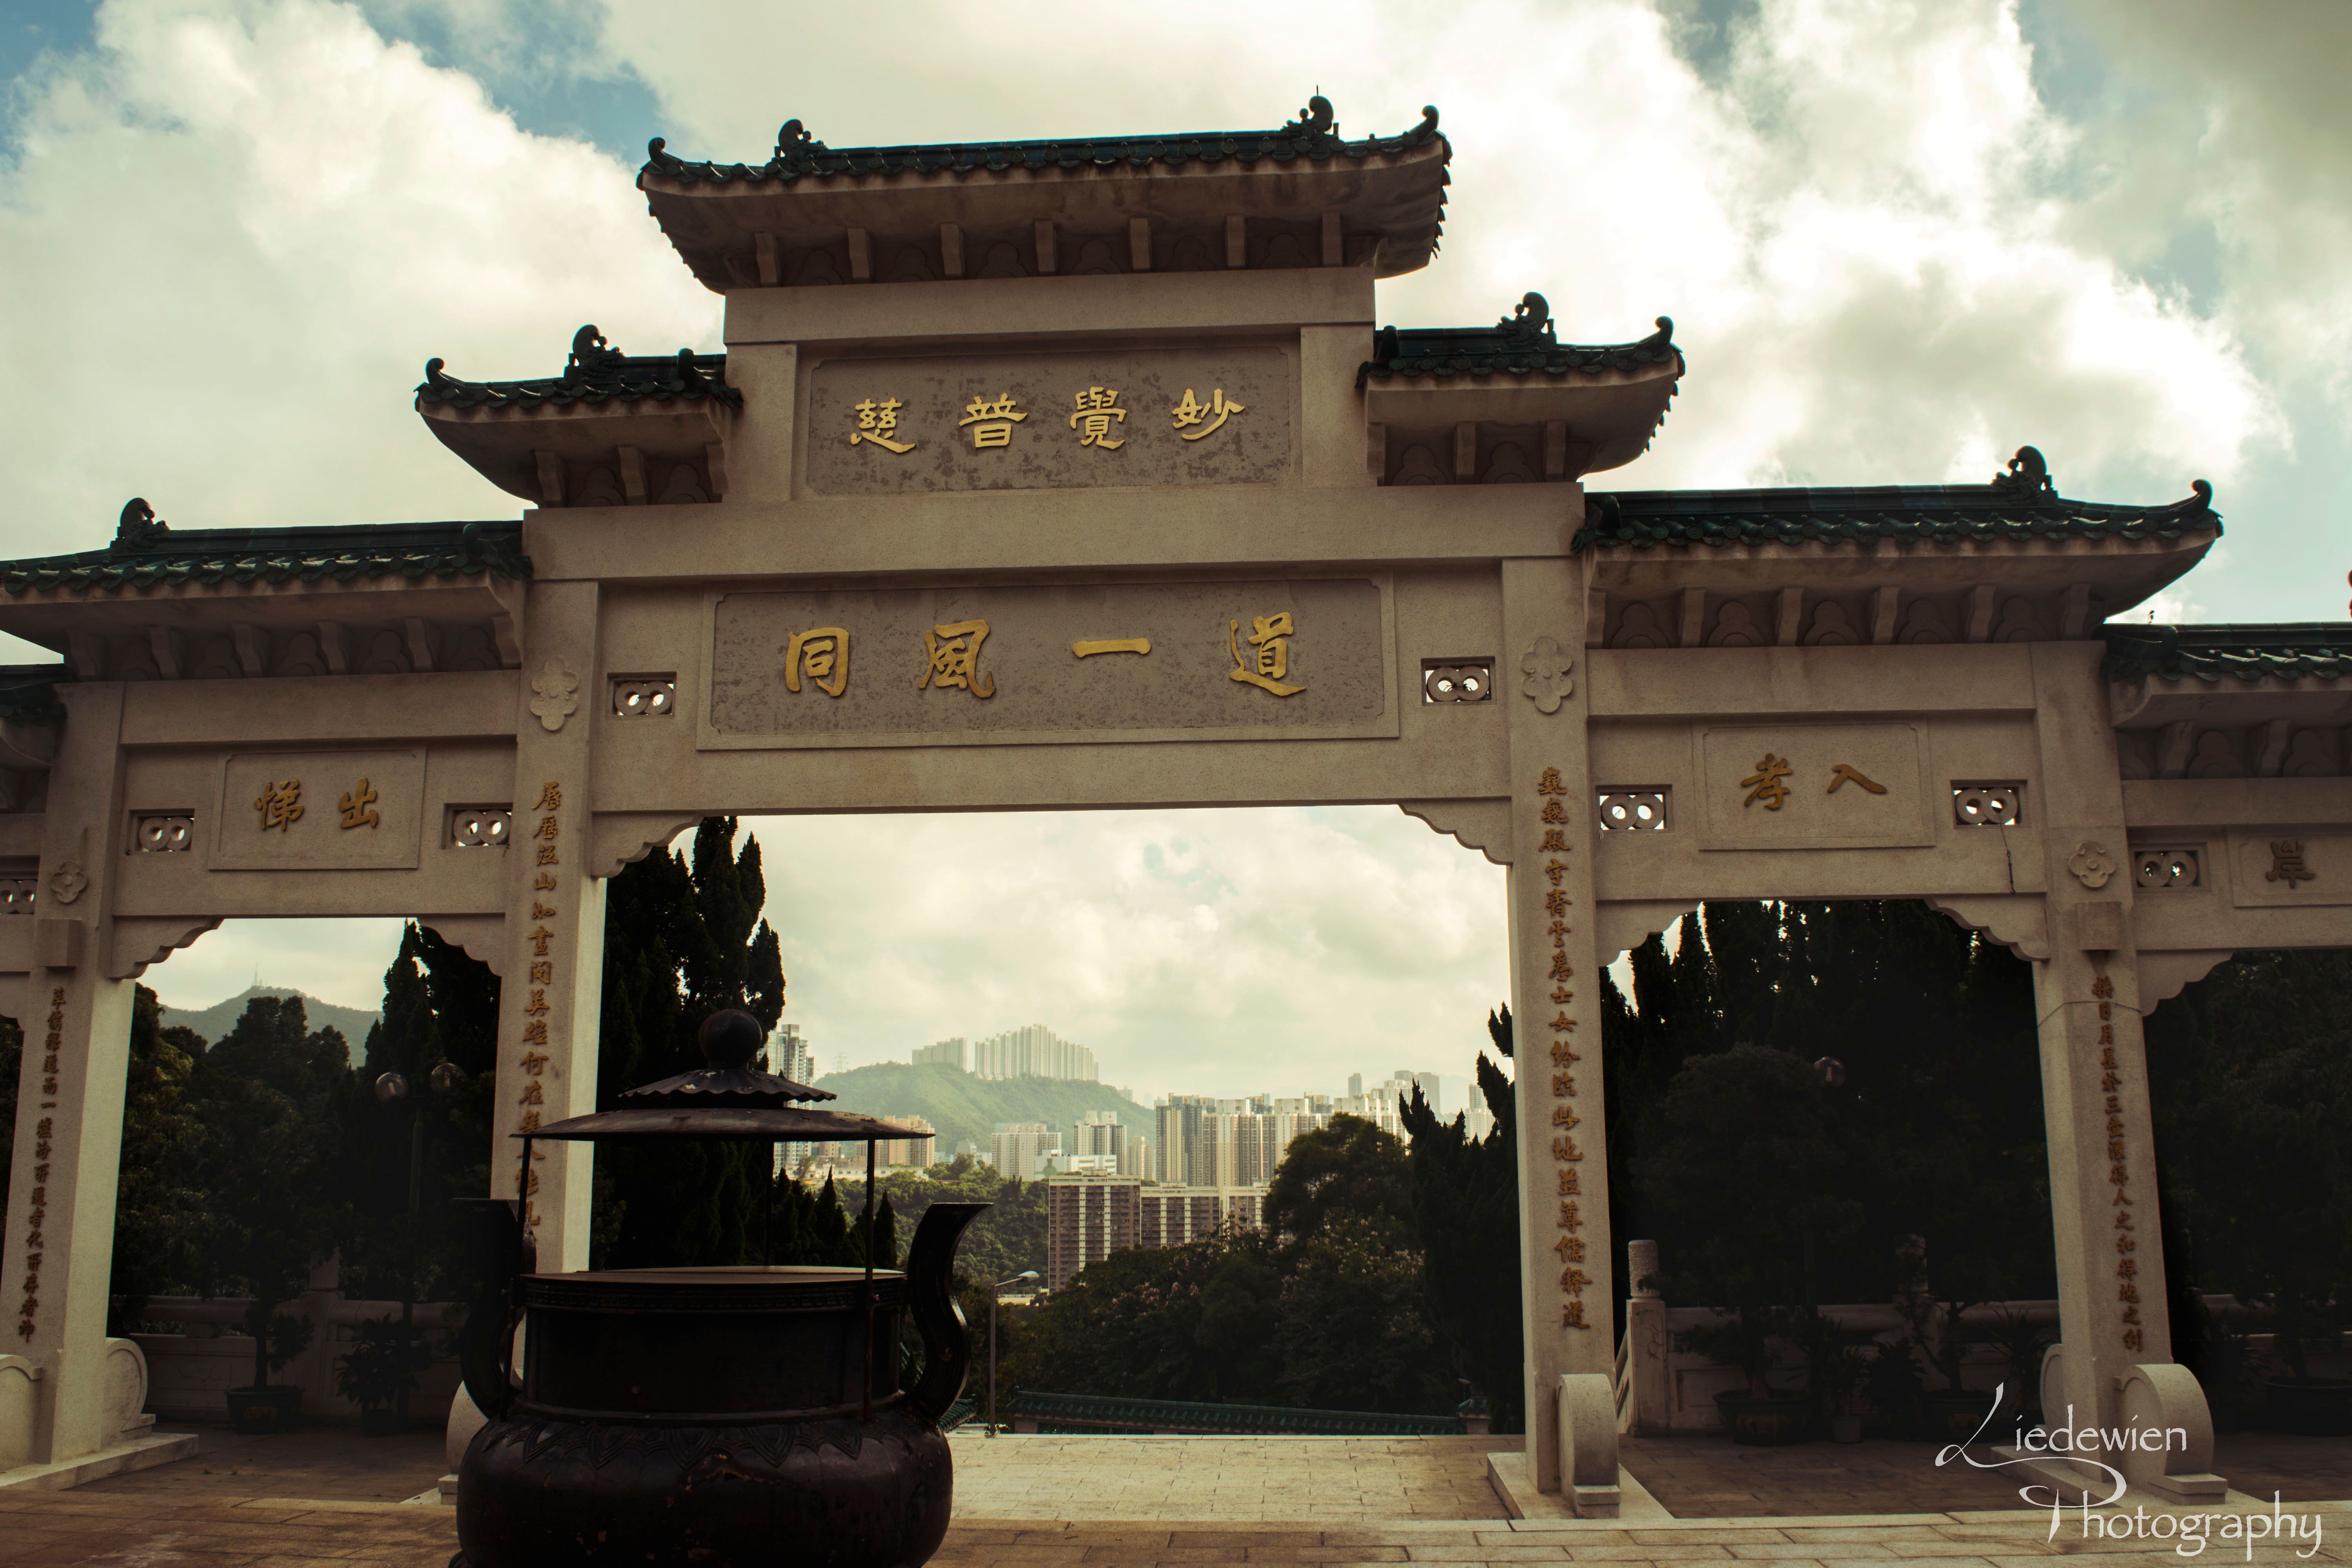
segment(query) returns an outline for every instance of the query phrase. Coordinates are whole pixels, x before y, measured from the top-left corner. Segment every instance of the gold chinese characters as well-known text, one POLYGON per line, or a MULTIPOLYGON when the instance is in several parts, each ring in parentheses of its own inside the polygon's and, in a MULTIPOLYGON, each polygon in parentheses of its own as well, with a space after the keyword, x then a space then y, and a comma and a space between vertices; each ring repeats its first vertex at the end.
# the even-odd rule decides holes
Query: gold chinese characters
MULTIPOLYGON (((1743 808, 1761 804, 1767 811, 1779 812, 1793 795, 1787 783, 1794 770, 1790 761, 1769 752, 1755 764, 1755 772, 1739 781, 1739 786, 1749 791, 1742 802, 1743 808)), ((1874 780, 1850 763, 1833 763, 1825 794, 1835 795, 1850 782, 1862 792, 1876 795, 1888 794, 1886 786, 1874 780)))
POLYGON ((1227 399, 1222 387, 1213 388, 1211 403, 1203 404, 1196 401, 1192 388, 1187 387, 1181 401, 1171 409, 1172 426, 1185 442, 1196 441, 1214 433, 1233 416, 1246 412, 1245 405, 1227 399))
POLYGON ((1229 621, 1229 642, 1235 667, 1228 675, 1231 680, 1255 685, 1277 697, 1287 698, 1306 689, 1283 683, 1287 672, 1289 639, 1296 635, 1294 616, 1287 611, 1270 616, 1253 616, 1254 630, 1246 639, 1255 651, 1253 658, 1244 658, 1239 648, 1239 621, 1229 621))
MULTIPOLYGON (((519 1060, 525 1079, 514 1103, 521 1110, 518 1130, 528 1134, 541 1127, 545 1101, 541 1078, 551 1058, 548 991, 553 986, 555 963, 551 951, 557 935, 544 922, 558 916, 557 907, 541 900, 541 894, 553 895, 559 885, 552 870, 540 869, 531 883, 531 929, 525 936, 532 950, 528 965, 528 994, 520 1037, 524 1053, 519 1060)), ((544 814, 532 837, 540 842, 535 862, 538 867, 558 866, 563 791, 559 781, 546 780, 531 809, 544 814)), ((525 1167, 518 1190, 526 1225, 536 1224, 538 1216, 530 1200, 541 1185, 537 1171, 525 1167)), ((545 1158, 542 1151, 532 1150, 532 1162, 545 1158)))
POLYGON ((341 795, 339 805, 341 828, 347 830, 365 826, 373 829, 380 825, 380 815, 373 806, 381 797, 372 787, 368 778, 361 777, 354 790, 341 795))
POLYGON ((784 679, 787 691, 800 692, 803 672, 820 691, 838 700, 846 689, 849 668, 849 632, 840 626, 824 626, 792 635, 787 643, 784 679))
POLYGON ((1024 421, 1029 417, 1026 412, 1015 412, 1015 400, 1010 394, 999 394, 994 399, 975 396, 967 405, 964 417, 959 421, 959 427, 969 427, 974 449, 1003 448, 1011 445, 1013 423, 1024 421))
POLYGON ((936 626, 925 633, 929 658, 918 682, 918 689, 960 687, 969 691, 974 698, 985 700, 995 695, 993 675, 978 671, 981 646, 991 631, 984 618, 936 626))
POLYGON ((1075 657, 1082 658, 1100 654, 1124 652, 1149 656, 1152 645, 1148 637, 1118 639, 1081 639, 1070 645, 1075 657))
POLYGON ((1124 438, 1111 438, 1110 433, 1114 420, 1123 425, 1128 411, 1117 405, 1118 391, 1097 385, 1075 395, 1076 410, 1069 417, 1070 426, 1080 433, 1079 446, 1092 446, 1106 450, 1117 449, 1125 444, 1124 438))
POLYGON ((2318 875, 2306 865, 2303 840, 2274 840, 2268 842, 2272 856, 2272 867, 2263 874, 2266 881, 2286 883, 2289 891, 2293 891, 2300 881, 2315 880, 2318 875))
POLYGON ((1571 1038, 1579 1024, 1565 1009, 1576 994, 1568 983, 1574 977, 1564 940, 1573 930, 1566 919, 1574 900, 1560 884, 1570 866, 1558 857, 1571 851, 1565 838, 1567 785, 1558 766, 1543 769, 1533 793, 1544 802, 1538 817, 1545 826, 1542 850, 1551 852, 1541 869, 1549 885, 1544 895, 1545 927, 1552 950, 1548 976, 1555 1015, 1546 1026, 1556 1037, 1549 1042, 1551 1152, 1556 1163, 1559 1235, 1552 1245, 1560 1260, 1561 1328, 1588 1331, 1592 1327, 1584 1291, 1596 1281, 1580 1266, 1588 1260, 1580 1206, 1583 1153, 1572 1132, 1582 1122, 1575 1066, 1582 1059, 1571 1038))
POLYGON ((2117 1298, 2122 1306, 2122 1343, 2128 1352, 2142 1350, 2145 1339, 2137 1279, 2138 1275, 2137 1226, 2130 1210, 2137 1205, 2129 1194, 2130 1173, 2126 1158, 2126 1126, 2122 1117, 2122 1078, 2116 1050, 2113 1019, 2113 982, 2104 974, 2095 980, 2091 989, 2100 1024, 2098 1038, 2107 1155, 2114 1196, 2110 1206, 2116 1215, 2112 1228, 2116 1238, 2117 1298))
MULTIPOLYGON (((24 1255, 26 1266, 16 1330, 21 1341, 30 1342, 37 1332, 40 1271, 44 1257, 47 1184, 49 1178, 54 1118, 43 1115, 36 1124, 24 1255)), ((52 987, 50 1009, 47 1016, 39 1110, 54 1110, 58 1090, 58 1075, 67 992, 63 987, 52 987)))
POLYGON ((913 449, 915 442, 901 442, 894 438, 903 401, 895 397, 887 397, 877 402, 869 398, 853 405, 858 424, 848 437, 852 447, 865 441, 896 454, 903 454, 913 449))
POLYGON ((301 802, 301 784, 299 779, 289 779, 281 784, 273 781, 266 783, 263 792, 253 801, 253 808, 260 815, 259 830, 289 832, 294 823, 306 813, 301 802))

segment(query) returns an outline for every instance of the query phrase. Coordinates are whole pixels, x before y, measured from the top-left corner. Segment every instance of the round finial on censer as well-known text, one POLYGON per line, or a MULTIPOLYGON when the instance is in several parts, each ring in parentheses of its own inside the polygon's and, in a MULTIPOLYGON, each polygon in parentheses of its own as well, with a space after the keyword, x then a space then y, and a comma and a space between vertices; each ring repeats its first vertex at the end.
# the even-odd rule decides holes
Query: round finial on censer
POLYGON ((708 1064, 718 1068, 747 1067, 764 1044, 766 1032, 751 1014, 740 1010, 725 1010, 711 1015, 698 1026, 698 1042, 708 1064))

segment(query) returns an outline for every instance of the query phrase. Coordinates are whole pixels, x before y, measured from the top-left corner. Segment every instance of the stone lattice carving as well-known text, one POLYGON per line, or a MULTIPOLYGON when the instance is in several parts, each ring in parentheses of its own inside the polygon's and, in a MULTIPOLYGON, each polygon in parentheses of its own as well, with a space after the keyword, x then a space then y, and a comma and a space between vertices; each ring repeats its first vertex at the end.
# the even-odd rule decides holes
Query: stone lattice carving
POLYGON ((2082 841, 2067 863, 2069 871, 2086 888, 2094 889, 2104 888, 2117 869, 2117 863, 2114 856, 2105 846, 2095 841, 2082 841))
POLYGON ((1519 664, 1524 676, 1522 691, 1543 714, 1555 714, 1574 689, 1572 658, 1551 636, 1538 637, 1519 664))
POLYGON ((560 731, 567 719, 578 709, 580 680, 559 658, 550 658, 532 681, 533 699, 529 706, 545 730, 551 732, 560 731))

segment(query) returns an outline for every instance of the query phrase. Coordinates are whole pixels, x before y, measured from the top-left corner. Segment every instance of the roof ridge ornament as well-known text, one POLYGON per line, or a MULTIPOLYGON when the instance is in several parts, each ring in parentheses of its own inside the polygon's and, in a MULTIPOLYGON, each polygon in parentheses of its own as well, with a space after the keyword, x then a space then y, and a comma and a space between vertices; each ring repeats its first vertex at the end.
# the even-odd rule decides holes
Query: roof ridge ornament
POLYGON ((1990 486, 1998 492, 2038 499, 2042 498, 2056 499, 2057 493, 2042 454, 2033 446, 2021 446, 2008 462, 2005 471, 1993 477, 1990 486))
POLYGON ((1298 133, 1316 138, 1337 135, 1337 124, 1334 109, 1330 101, 1318 92, 1311 96, 1307 103, 1299 112, 1297 120, 1286 124, 1282 129, 1286 132, 1298 133))
POLYGON ((2184 518, 2211 511, 2213 487, 2205 479, 2200 478, 2191 480, 2192 496, 2153 511, 2150 516, 2174 517, 2184 518))
POLYGON ((795 154, 811 154, 828 151, 823 141, 815 140, 800 119, 794 118, 785 121, 780 129, 774 153, 775 159, 780 162, 786 161, 795 154))
POLYGON ((113 545, 117 548, 139 548, 157 542, 169 531, 167 524, 157 517, 149 502, 142 498, 133 497, 122 508, 113 545))
POLYGON ((596 326, 592 323, 583 325, 575 332, 562 378, 574 381, 595 376, 605 376, 618 372, 626 357, 623 352, 608 345, 608 341, 596 326))
POLYGON ((1512 315, 1498 321, 1497 326, 1515 345, 1549 345, 1556 342, 1556 331, 1545 296, 1530 290, 1514 309, 1512 315))

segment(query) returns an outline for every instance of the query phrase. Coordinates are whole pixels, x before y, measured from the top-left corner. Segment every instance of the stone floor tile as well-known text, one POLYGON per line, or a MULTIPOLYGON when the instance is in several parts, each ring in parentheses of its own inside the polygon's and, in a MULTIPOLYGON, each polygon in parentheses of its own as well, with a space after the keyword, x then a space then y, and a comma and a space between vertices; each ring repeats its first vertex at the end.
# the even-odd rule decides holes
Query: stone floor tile
POLYGON ((1886 1560, 1895 1555, 1897 1549, 1863 1542, 1811 1542, 1801 1539, 1780 1542, 1735 1542, 1727 1544, 1733 1559, 1769 1561, 1813 1560, 1829 1551, 1843 1558, 1886 1560))

